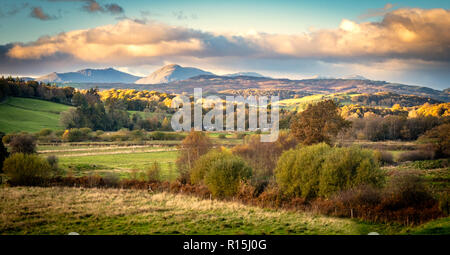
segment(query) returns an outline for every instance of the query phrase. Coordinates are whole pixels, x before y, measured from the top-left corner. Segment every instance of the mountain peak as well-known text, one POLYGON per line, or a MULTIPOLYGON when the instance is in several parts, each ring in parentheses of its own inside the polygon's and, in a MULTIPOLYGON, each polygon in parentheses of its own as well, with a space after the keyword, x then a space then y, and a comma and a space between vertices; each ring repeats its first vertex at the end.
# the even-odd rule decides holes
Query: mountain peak
POLYGON ((183 67, 177 64, 170 64, 162 67, 155 71, 150 75, 139 80, 134 83, 139 84, 157 84, 166 83, 170 82, 183 80, 191 78, 195 76, 202 75, 212 75, 212 73, 196 68, 190 67, 183 67))
POLYGON ((127 73, 125 73, 117 70, 113 68, 97 69, 93 69, 87 68, 75 72, 59 73, 54 72, 44 76, 38 77, 36 81, 46 82, 69 83, 67 82, 80 83, 133 83, 142 77, 135 76, 127 73))

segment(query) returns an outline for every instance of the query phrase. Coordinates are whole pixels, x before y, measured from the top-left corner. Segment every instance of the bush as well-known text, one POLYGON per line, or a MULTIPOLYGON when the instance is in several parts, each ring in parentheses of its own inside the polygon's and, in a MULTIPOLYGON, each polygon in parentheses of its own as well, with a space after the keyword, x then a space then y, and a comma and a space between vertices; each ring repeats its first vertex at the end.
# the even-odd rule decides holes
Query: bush
POLYGON ((419 207, 428 204, 434 200, 432 196, 428 191, 424 183, 424 179, 420 177, 418 173, 407 171, 401 171, 403 172, 398 172, 391 177, 385 190, 386 194, 385 197, 384 206, 390 209, 394 209, 410 207, 419 207))
POLYGON ((218 137, 220 139, 226 139, 226 135, 224 134, 219 134, 218 137))
POLYGON ((189 173, 193 166, 195 161, 210 150, 212 146, 211 140, 204 133, 192 130, 189 134, 181 143, 179 150, 179 155, 176 162, 180 175, 179 180, 183 183, 188 183, 189 181, 190 173, 189 173))
POLYGON ((9 182, 13 185, 38 185, 42 184, 48 178, 52 176, 53 172, 52 168, 48 162, 44 159, 36 155, 30 154, 19 153, 15 153, 6 159, 4 163, 4 170, 9 178, 9 182))
POLYGON ((155 161, 146 171, 147 180, 151 182, 158 181, 162 180, 161 179, 161 165, 157 162, 155 161))
POLYGON ((48 128, 46 128, 42 129, 39 133, 39 136, 42 137, 48 136, 54 132, 52 130, 48 128))
POLYGON ((9 144, 11 148, 11 152, 14 153, 20 153, 31 154, 36 152, 36 139, 32 136, 28 134, 21 134, 13 137, 9 144))
POLYGON ((376 150, 375 155, 379 161, 382 165, 390 165, 394 163, 393 154, 387 151, 377 151, 376 150))
MULTIPOLYGON (((0 140, 0 173, 4 172, 3 171, 3 163, 5 159, 9 156, 9 154, 6 147, 4 145, 2 140, 0 140)), ((4 133, 0 132, 0 138, 3 138, 4 133)), ((1 181, 0 183, 1 185, 1 181)))
POLYGON ((214 197, 229 197, 234 195, 238 192, 241 181, 245 181, 251 177, 251 168, 239 157, 233 155, 229 152, 221 151, 212 151, 201 157, 196 162, 191 174, 191 177, 194 183, 202 183, 206 185, 214 197))
POLYGON ((113 172, 107 172, 103 178, 104 184, 108 187, 117 187, 119 184, 120 180, 119 175, 113 172))
POLYGON ((232 150, 233 154, 240 156, 247 162, 252 169, 252 183, 257 189, 259 194, 273 179, 273 171, 276 166, 278 159, 283 151, 293 148, 297 145, 297 143, 294 137, 285 132, 281 131, 276 142, 261 142, 261 135, 254 135, 248 136, 244 144, 235 146, 232 150))
POLYGON ((47 158, 47 161, 52 168, 56 170, 59 168, 58 165, 59 160, 57 156, 53 155, 49 155, 47 158))
POLYGON ((399 157, 398 161, 402 162, 409 161, 429 160, 433 159, 434 157, 434 153, 433 151, 417 150, 416 151, 412 151, 404 152, 399 155, 399 157))
POLYGON ((430 169, 445 168, 449 167, 449 159, 439 159, 437 160, 431 160, 415 161, 410 164, 415 168, 420 169, 430 169))
POLYGON ((321 144, 305 147, 295 150, 290 150, 283 153, 278 162, 275 172, 276 180, 283 193, 290 196, 299 197, 310 199, 318 197, 328 197, 336 192, 367 184, 375 186, 380 186, 384 180, 384 174, 379 168, 378 162, 372 151, 355 147, 341 148, 333 148, 323 143, 321 144))
POLYGON ((446 158, 450 157, 450 123, 446 123, 436 127, 428 131, 423 135, 420 138, 421 141, 428 141, 432 142, 434 152, 437 158, 446 158))
POLYGON ((79 128, 81 129, 76 128, 72 128, 72 129, 67 130, 63 133, 62 138, 62 139, 67 141, 70 142, 79 142, 89 140, 90 136, 91 129, 87 128, 79 128))

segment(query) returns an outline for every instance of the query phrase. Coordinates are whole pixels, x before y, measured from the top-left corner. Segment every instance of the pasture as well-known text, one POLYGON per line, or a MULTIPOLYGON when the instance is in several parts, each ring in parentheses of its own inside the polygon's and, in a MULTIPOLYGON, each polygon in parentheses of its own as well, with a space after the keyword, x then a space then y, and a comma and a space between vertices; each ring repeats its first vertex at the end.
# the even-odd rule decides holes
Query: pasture
POLYGON ((204 200, 190 196, 162 193, 152 194, 144 190, 96 189, 71 188, 55 187, 48 188, 34 187, 0 187, 0 234, 66 234, 70 232, 76 232, 87 235, 94 234, 294 234, 298 235, 311 234, 322 234, 333 235, 337 234, 364 235, 374 231, 383 234, 442 234, 450 228, 448 218, 441 219, 416 227, 407 227, 394 224, 373 224, 350 219, 328 217, 310 213, 265 209, 243 205, 239 203, 230 201, 204 200))
POLYGON ((7 133, 20 131, 33 132, 37 132, 45 128, 49 128, 53 130, 62 129, 59 123, 59 113, 68 110, 70 106, 42 100, 27 98, 9 97, 0 103, 0 131, 7 133))

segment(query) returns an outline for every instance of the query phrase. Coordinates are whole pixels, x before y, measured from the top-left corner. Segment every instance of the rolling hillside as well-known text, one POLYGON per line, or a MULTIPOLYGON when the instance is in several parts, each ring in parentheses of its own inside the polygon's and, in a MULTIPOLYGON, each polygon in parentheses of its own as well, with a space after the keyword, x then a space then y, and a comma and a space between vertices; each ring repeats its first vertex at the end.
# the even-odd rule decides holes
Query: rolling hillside
POLYGON ((7 133, 17 131, 37 132, 44 128, 57 129, 61 129, 59 122, 59 113, 70 108, 70 106, 65 105, 42 100, 26 98, 11 97, 0 103, 0 131, 7 133))

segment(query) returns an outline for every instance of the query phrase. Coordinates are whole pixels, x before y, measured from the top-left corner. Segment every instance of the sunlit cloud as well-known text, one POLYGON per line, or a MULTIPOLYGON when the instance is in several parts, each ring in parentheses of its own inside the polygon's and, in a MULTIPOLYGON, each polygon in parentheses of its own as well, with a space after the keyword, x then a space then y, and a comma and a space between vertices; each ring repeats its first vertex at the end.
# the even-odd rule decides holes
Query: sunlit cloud
POLYGON ((450 11, 442 9, 425 10, 421 9, 400 9, 387 13, 381 22, 369 22, 359 23, 345 19, 341 23, 338 28, 327 30, 318 30, 309 33, 293 35, 254 33, 244 35, 218 34, 181 27, 175 27, 164 24, 151 22, 145 24, 131 20, 123 20, 114 25, 103 26, 91 29, 71 31, 54 36, 43 37, 36 41, 29 44, 16 44, 8 53, 9 57, 24 59, 51 55, 58 52, 71 55, 82 60, 91 61, 110 61, 131 58, 126 61, 131 63, 133 58, 161 57, 172 55, 199 57, 232 56, 239 55, 256 58, 277 57, 309 58, 342 60, 360 58, 387 59, 392 58, 417 59, 449 62, 450 58, 450 11))
MULTIPOLYGON (((340 65, 344 65, 354 74, 358 70, 370 72, 370 68, 365 67, 389 63, 378 69, 385 72, 389 68, 400 67, 404 70, 414 70, 401 64, 408 62, 420 69, 426 65, 449 67, 450 61, 450 11, 443 9, 424 9, 404 8, 387 12, 380 21, 360 22, 344 19, 333 29, 316 29, 300 34, 272 34, 255 31, 237 34, 227 33, 216 33, 160 23, 152 21, 125 19, 115 24, 88 29, 70 31, 51 36, 44 36, 31 43, 16 43, 7 47, 0 59, 7 58, 10 64, 17 60, 31 60, 35 61, 63 58, 79 63, 89 63, 93 66, 100 65, 131 66, 157 65, 166 62, 177 62, 198 64, 225 70, 224 62, 233 67, 240 63, 245 63, 256 68, 262 63, 273 68, 286 69, 286 63, 297 63, 305 69, 287 69, 291 71, 308 69, 312 62, 323 63, 315 66, 321 67, 329 63, 327 69, 345 70, 340 65)), ((311 71, 303 75, 316 75, 311 71)), ((6 68, 0 62, 0 69, 6 68)))

